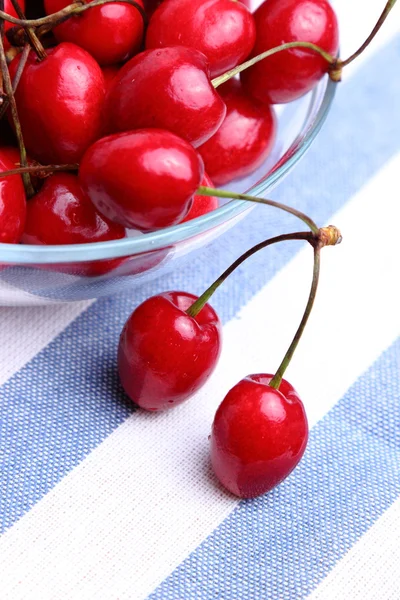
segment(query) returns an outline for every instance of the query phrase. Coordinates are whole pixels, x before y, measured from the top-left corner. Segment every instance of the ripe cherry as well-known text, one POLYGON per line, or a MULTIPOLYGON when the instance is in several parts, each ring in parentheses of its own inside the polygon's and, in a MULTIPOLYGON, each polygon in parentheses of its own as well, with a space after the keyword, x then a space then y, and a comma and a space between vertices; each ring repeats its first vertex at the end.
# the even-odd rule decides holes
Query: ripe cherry
POLYGON ((193 295, 185 292, 166 292, 148 299, 136 308, 125 324, 120 337, 118 352, 118 367, 120 379, 127 394, 134 403, 149 411, 158 411, 170 408, 181 403, 195 393, 208 380, 216 365, 220 354, 221 344, 221 325, 217 315, 212 307, 207 303, 194 319, 185 312, 197 298, 193 295))
MULTIPOLYGON (((40 245, 81 244, 121 239, 126 236, 125 229, 121 226, 110 221, 98 212, 88 197, 81 188, 78 177, 72 174, 64 173, 58 173, 47 178, 41 190, 29 201, 25 229, 22 239, 23 243, 40 245)), ((124 259, 118 259, 68 264, 51 265, 53 269, 58 271, 89 276, 100 275, 116 268, 124 259)))
POLYGON ((289 382, 283 379, 278 390, 269 385, 273 375, 257 374, 244 378, 230 390, 217 410, 212 428, 211 441, 211 460, 214 472, 224 487, 240 498, 253 498, 269 491, 287 477, 299 462, 306 448, 308 437, 308 426, 304 407, 297 393, 289 382))
MULTIPOLYGON (((78 162, 86 149, 100 134, 102 124, 101 120, 105 93, 103 76, 100 68, 94 59, 84 50, 73 44, 63 43, 46 51, 48 56, 40 62, 32 51, 29 56, 18 87, 15 94, 25 145, 31 156, 44 164, 61 164, 78 162)), ((20 59, 20 54, 10 63, 11 78, 15 75, 20 59)))
POLYGON ((146 48, 157 48, 181 45, 195 48, 204 54, 208 59, 212 78, 219 75, 241 63, 248 57, 255 43, 255 25, 253 16, 243 4, 229 0, 169 0, 161 5, 152 16, 146 35, 146 48))
MULTIPOLYGON (((143 18, 138 9, 132 5, 114 2, 95 7, 77 16, 72 17, 56 27, 53 31, 55 37, 58 42, 73 42, 91 54, 100 65, 109 65, 125 61, 139 51, 143 40, 144 26, 143 18)), ((47 14, 55 13, 70 4, 70 0, 45 0, 45 9, 47 14)), ((135 0, 139 5, 143 7, 143 0, 135 0)))
MULTIPOLYGON (((284 43, 298 41, 310 42, 317 45, 332 55, 336 55, 338 48, 338 23, 334 12, 327 0, 266 0, 254 13, 257 32, 256 42, 252 52, 252 57, 284 43)), ((290 49, 278 53, 263 60, 242 72, 241 76, 244 87, 254 98, 271 103, 285 103, 296 99, 311 90, 322 76, 327 72, 329 66, 327 61, 314 51, 306 49, 290 49)))
MULTIPOLYGON (((11 0, 4 0, 4 11, 9 15, 14 17, 18 17, 18 16, 12 4, 11 0)), ((4 23, 4 32, 7 32, 10 28, 14 27, 14 24, 6 21, 4 23)), ((4 36, 3 44, 6 51, 10 48, 10 44, 6 36, 4 36)), ((22 10, 25 11, 25 0, 19 0, 19 4, 22 10)))
POLYGON ((201 183, 204 171, 202 159, 189 143, 167 131, 156 129, 145 129, 112 135, 99 140, 88 149, 81 162, 79 176, 84 189, 100 212, 112 220, 128 228, 134 228, 144 231, 151 231, 178 223, 189 211, 194 193, 201 183))
POLYGON ((217 132, 203 145, 198 149, 204 161, 206 170, 210 175, 216 185, 222 185, 232 180, 249 174, 262 164, 272 149, 276 133, 276 121, 273 109, 266 104, 262 105, 252 99, 243 91, 240 81, 232 79, 221 85, 218 90, 227 107, 227 114, 223 123, 217 132))
MULTIPOLYGON (((23 232, 26 216, 26 200, 24 188, 21 179, 19 175, 14 175, 0 178, 0 243, 19 243, 23 232)), ((0 172, 4 172, 16 168, 7 153, 0 149, 0 172)))
POLYGON ((107 103, 109 109, 112 131, 127 131, 141 128, 154 127, 169 130, 197 146, 203 143, 217 131, 225 116, 226 107, 210 81, 208 65, 206 57, 195 49, 179 46, 175 47, 149 50, 137 55, 122 67, 108 96, 107 103))
MULTIPOLYGON (((198 194, 194 195, 194 196, 192 205, 188 213, 185 217, 181 222, 182 223, 189 221, 193 219, 201 216, 218 208, 219 204, 218 198, 214 196, 204 196, 198 194)), ((201 183, 201 186, 214 188, 214 185, 207 173, 204 173, 203 179, 201 183)))

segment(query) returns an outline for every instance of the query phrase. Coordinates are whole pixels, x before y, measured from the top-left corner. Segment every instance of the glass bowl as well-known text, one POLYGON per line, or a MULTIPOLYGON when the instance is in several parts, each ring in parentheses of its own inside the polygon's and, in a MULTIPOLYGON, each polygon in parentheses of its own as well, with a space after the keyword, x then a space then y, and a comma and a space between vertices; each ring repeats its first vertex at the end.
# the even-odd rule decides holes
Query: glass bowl
MULTIPOLYGON (((11 244, 0 244, 0 306, 25 306, 93 299, 130 290, 173 269, 177 269, 188 254, 205 246, 234 226, 237 222, 250 213, 254 205, 245 201, 228 201, 215 211, 188 222, 152 233, 135 235, 115 241, 76 245, 38 246, 11 244)), ((326 76, 312 92, 292 103, 276 107, 278 118, 278 135, 273 149, 267 160, 251 175, 223 187, 227 189, 265 197, 293 168, 304 154, 318 133, 330 109, 336 87, 326 76)))

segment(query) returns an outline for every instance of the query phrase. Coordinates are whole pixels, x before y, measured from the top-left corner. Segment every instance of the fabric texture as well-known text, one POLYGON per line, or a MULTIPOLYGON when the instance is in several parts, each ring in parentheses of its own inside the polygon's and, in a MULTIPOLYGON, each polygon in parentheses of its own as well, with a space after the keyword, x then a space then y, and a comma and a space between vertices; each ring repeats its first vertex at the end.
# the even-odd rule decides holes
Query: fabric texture
MULTIPOLYGON (((399 11, 398 6, 367 54, 345 71, 327 122, 304 159, 272 195, 274 199, 291 204, 310 215, 319 225, 334 223, 344 233, 341 247, 323 249, 320 287, 312 316, 287 375, 305 403, 311 429, 309 444, 301 464, 280 486, 261 498, 241 502, 219 487, 210 469, 208 436, 215 410, 230 387, 248 373, 275 370, 302 316, 311 278, 312 252, 299 242, 272 247, 256 255, 227 280, 211 301, 224 323, 224 347, 218 367, 208 383, 190 401, 166 414, 150 415, 134 409, 123 394, 116 372, 116 352, 120 330, 133 308, 150 295, 173 288, 200 294, 243 250, 277 232, 293 230, 294 217, 258 205, 246 219, 199 254, 186 268, 145 285, 133 294, 58 306, 0 309, 0 598, 7 600, 211 600, 273 600, 400 599, 400 312, 398 230, 400 207, 398 199, 400 164, 400 81, 393 71, 400 58, 399 11)), ((349 54, 370 29, 381 9, 358 0, 333 2, 342 24, 342 56, 349 54)))

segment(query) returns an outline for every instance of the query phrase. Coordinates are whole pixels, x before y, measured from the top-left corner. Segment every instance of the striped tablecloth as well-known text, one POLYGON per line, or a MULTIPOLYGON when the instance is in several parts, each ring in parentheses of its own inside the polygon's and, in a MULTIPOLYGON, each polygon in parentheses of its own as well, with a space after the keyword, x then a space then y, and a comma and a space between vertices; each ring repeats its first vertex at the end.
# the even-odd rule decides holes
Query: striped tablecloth
MULTIPOLYGON (((276 192, 273 198, 299 207, 321 224, 334 223, 343 231, 343 245, 323 250, 321 284, 314 311, 287 376, 303 398, 311 426, 309 445, 301 464, 285 482, 263 498, 240 502, 217 487, 208 463, 208 435, 215 410, 230 386, 245 374, 276 368, 297 326, 305 304, 312 272, 312 251, 299 242, 276 246, 258 254, 228 280, 212 301, 224 323, 224 348, 219 367, 207 385, 189 402, 166 414, 150 415, 134 410, 124 401, 115 370, 118 335, 127 316, 140 301, 161 290, 180 289, 200 293, 236 256, 259 240, 297 227, 293 218, 266 207, 257 207, 245 221, 202 253, 187 268, 123 297, 49 307, 0 309, 0 480, 1 484, 0 593, 1 600, 141 600, 195 600, 400 599, 400 292, 399 277, 400 169, 400 14, 397 7, 369 52, 345 72, 330 118, 307 156, 276 192)), ((337 0, 342 36, 342 55, 346 56, 366 36, 383 3, 337 0)))

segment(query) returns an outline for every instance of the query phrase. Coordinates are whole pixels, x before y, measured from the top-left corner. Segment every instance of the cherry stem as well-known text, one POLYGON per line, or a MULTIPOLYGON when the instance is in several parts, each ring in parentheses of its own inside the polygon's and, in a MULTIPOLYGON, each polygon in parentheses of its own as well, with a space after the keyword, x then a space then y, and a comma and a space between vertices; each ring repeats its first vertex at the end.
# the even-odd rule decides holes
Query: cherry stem
MULTIPOLYGON (((142 17, 145 26, 147 25, 148 19, 145 10, 134 0, 93 0, 85 5, 83 2, 75 2, 69 5, 57 12, 42 18, 29 20, 25 19, 15 18, 1 10, 0 11, 0 19, 4 20, 23 27, 44 27, 45 31, 38 30, 39 35, 48 31, 71 17, 71 16, 78 15, 93 7, 99 6, 116 2, 122 2, 133 6, 138 10, 142 17)), ((15 35, 16 31, 12 34, 15 35)))
MULTIPOLYGON (((17 109, 13 91, 12 84, 7 64, 3 41, 4 23, 0 15, 0 65, 3 81, 4 89, 7 95, 10 106, 11 112, 20 153, 20 162, 22 167, 27 167, 27 156, 17 109)), ((29 173, 24 173, 22 176, 26 194, 29 198, 35 194, 34 189, 32 185, 29 173)), ((0 0, 0 9, 4 8, 4 0, 0 0)))
POLYGON ((294 208, 288 206, 272 200, 257 197, 246 194, 242 194, 230 191, 211 188, 210 187, 200 186, 196 192, 196 195, 211 196, 215 196, 220 198, 224 198, 242 200, 263 204, 277 208, 294 215, 305 223, 311 230, 316 235, 320 230, 313 220, 303 213, 294 208))
MULTIPOLYGON (((34 28, 30 27, 24 27, 24 29, 28 39, 30 45, 34 50, 37 56, 40 61, 44 59, 47 55, 38 37, 35 32, 34 28)), ((25 16, 17 0, 11 0, 13 6, 17 14, 20 19, 25 19, 25 16)))
POLYGON ((330 65, 334 65, 336 62, 336 58, 313 43, 301 41, 297 41, 295 42, 289 42, 268 50, 249 60, 237 66, 223 74, 213 79, 211 83, 216 88, 241 72, 261 61, 275 54, 286 50, 298 48, 303 48, 311 50, 322 56, 330 65))
POLYGON ((209 300, 220 285, 226 280, 228 276, 246 260, 255 253, 273 244, 285 241, 294 240, 305 240, 314 243, 316 235, 308 231, 306 232, 298 232, 286 234, 282 234, 278 236, 270 238, 256 245, 247 251, 242 255, 227 269, 203 293, 185 312, 190 316, 195 318, 209 300))
POLYGON ((320 265, 320 246, 318 243, 314 245, 314 258, 313 275, 311 287, 308 300, 302 319, 294 337, 278 369, 269 384, 272 388, 279 389, 284 374, 292 358, 300 340, 310 315, 313 307, 319 281, 320 265))
POLYGON ((354 60, 367 48, 378 32, 382 26, 395 4, 397 0, 388 0, 388 1, 375 26, 369 36, 356 52, 353 53, 350 57, 343 61, 339 61, 339 66, 342 68, 349 64, 354 60))
MULTIPOLYGON (((16 74, 12 83, 13 93, 15 93, 19 83, 23 70, 25 67, 31 48, 30 44, 28 42, 24 47, 23 51, 22 51, 21 55, 16 74)), ((9 105, 8 97, 6 98, 2 105, 0 109, 0 120, 2 119, 9 105)))
POLYGON ((54 172, 63 171, 73 171, 78 170, 79 166, 78 164, 65 164, 63 165, 32 165, 21 167, 6 171, 0 172, 0 178, 3 178, 9 176, 28 173, 38 173, 39 175, 42 173, 50 174, 54 172))

